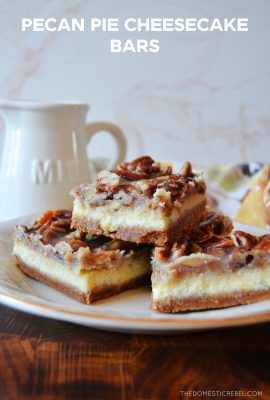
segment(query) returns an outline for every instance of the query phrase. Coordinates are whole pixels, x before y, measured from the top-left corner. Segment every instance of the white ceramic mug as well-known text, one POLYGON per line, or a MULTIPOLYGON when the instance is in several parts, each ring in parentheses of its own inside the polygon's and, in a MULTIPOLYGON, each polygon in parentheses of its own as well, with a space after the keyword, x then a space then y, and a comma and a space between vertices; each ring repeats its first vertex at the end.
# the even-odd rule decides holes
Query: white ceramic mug
POLYGON ((80 183, 88 181, 94 177, 89 176, 89 162, 86 149, 87 144, 94 134, 101 131, 106 131, 112 134, 118 146, 118 154, 114 164, 124 161, 126 149, 126 143, 124 135, 120 128, 111 123, 99 122, 91 124, 86 124, 85 119, 89 108, 87 104, 79 103, 51 103, 28 101, 0 100, 0 114, 4 122, 4 137, 2 149, 0 156, 0 221, 35 212, 41 212, 50 208, 71 208, 72 200, 69 194, 72 187, 80 183))

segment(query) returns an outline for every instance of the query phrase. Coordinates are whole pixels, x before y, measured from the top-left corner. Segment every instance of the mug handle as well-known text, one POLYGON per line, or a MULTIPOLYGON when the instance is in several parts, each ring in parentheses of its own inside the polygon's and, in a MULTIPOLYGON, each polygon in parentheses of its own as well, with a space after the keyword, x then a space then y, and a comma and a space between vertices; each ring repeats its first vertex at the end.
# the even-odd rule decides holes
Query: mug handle
POLYGON ((125 136, 122 130, 116 125, 112 123, 106 122, 98 122, 100 121, 92 123, 86 125, 86 134, 88 142, 90 141, 93 136, 97 133, 101 131, 105 131, 110 133, 114 138, 117 145, 118 154, 116 160, 115 160, 110 168, 112 168, 123 162, 125 158, 126 152, 126 141, 125 136))

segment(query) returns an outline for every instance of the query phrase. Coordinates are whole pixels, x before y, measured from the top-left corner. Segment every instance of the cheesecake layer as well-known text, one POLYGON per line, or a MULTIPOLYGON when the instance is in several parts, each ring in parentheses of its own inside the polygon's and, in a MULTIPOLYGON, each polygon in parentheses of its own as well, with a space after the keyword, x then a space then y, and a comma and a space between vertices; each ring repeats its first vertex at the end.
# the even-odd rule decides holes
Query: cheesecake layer
POLYGON ((233 293, 239 290, 241 291, 264 290, 270 287, 270 261, 269 264, 259 268, 249 267, 231 272, 224 273, 217 271, 201 273, 190 276, 187 274, 181 279, 174 279, 156 285, 153 291, 153 298, 161 297, 177 297, 180 295, 184 297, 190 296, 194 297, 198 297, 206 295, 214 296, 220 293, 233 293))
POLYGON ((102 234, 115 238, 141 243, 150 243, 161 245, 187 235, 203 214, 206 206, 205 185, 201 175, 193 173, 190 163, 186 163, 179 175, 172 173, 171 167, 155 162, 150 157, 146 156, 129 163, 125 163, 119 166, 117 170, 109 171, 101 171, 96 180, 93 184, 83 184, 73 189, 72 194, 75 199, 72 220, 72 226, 83 231, 91 231, 97 234, 102 234))
POLYGON ((125 242, 72 230, 70 226, 71 218, 71 212, 66 210, 47 211, 30 229, 24 226, 16 226, 14 247, 13 252, 19 268, 28 275, 68 294, 88 304, 96 300, 145 283, 150 273, 150 247, 146 245, 141 245, 125 242))
POLYGON ((190 212, 200 206, 202 202, 202 196, 197 194, 189 197, 188 202, 181 207, 181 211, 176 208, 168 217, 165 213, 160 213, 160 210, 154 209, 145 209, 143 204, 135 206, 121 207, 121 204, 117 201, 113 201, 106 205, 96 207, 84 205, 78 198, 74 202, 73 216, 72 219, 83 219, 87 221, 94 221, 95 224, 99 224, 102 230, 114 232, 119 227, 124 226, 127 228, 131 228, 135 226, 138 228, 145 228, 147 223, 148 224, 147 228, 154 230, 161 230, 166 229, 176 222, 178 218, 188 212, 190 212))
POLYGON ((87 232, 91 231, 101 235, 107 236, 137 243, 154 243, 158 245, 173 241, 178 237, 189 232, 200 218, 205 209, 205 204, 200 195, 190 196, 188 201, 180 210, 176 209, 170 216, 163 215, 157 210, 145 209, 143 206, 123 208, 111 204, 108 206, 102 206, 97 208, 83 205, 76 199, 74 203, 74 207, 72 221, 73 226, 82 231, 87 232), (184 227, 179 234, 179 225, 184 227))

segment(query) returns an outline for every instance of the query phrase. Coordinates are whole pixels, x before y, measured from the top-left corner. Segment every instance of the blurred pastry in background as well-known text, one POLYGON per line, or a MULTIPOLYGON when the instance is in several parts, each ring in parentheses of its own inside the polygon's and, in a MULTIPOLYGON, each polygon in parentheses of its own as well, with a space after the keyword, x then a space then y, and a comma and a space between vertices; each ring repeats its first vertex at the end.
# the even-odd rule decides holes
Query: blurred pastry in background
POLYGON ((240 222, 256 226, 262 228, 270 228, 270 165, 268 165, 263 167, 260 171, 251 178, 250 183, 250 187, 241 202, 240 208, 239 208, 237 213, 235 219, 240 222))
POLYGON ((218 188, 227 193, 232 193, 237 194, 237 192, 242 190, 249 186, 251 177, 255 175, 260 171, 263 166, 263 164, 256 162, 251 163, 239 164, 234 165, 230 164, 220 164, 212 166, 206 169, 206 175, 208 179, 209 186, 212 187, 214 182, 218 188))

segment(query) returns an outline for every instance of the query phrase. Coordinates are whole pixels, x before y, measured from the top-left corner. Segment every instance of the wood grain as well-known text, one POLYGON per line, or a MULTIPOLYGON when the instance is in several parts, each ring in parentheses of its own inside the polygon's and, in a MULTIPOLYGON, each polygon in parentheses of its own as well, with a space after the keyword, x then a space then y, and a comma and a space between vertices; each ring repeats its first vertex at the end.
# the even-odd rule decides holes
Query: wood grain
POLYGON ((255 390, 264 392, 258 399, 270 399, 270 343, 269 339, 270 323, 248 327, 164 336, 146 336, 111 333, 29 315, 0 306, 0 400, 32 399, 47 400, 56 399, 141 400, 188 399, 197 397, 182 397, 180 391, 195 390, 255 390))

